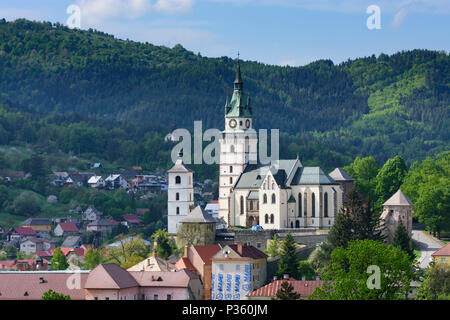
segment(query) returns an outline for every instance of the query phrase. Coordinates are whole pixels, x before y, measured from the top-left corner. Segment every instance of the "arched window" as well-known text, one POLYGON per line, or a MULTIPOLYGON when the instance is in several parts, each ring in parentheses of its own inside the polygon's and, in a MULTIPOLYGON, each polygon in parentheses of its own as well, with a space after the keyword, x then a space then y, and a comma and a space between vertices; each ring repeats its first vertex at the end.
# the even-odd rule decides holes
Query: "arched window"
POLYGON ((270 216, 270 223, 273 224, 274 222, 274 216, 272 213, 270 216))
POLYGON ((240 213, 241 215, 244 214, 244 198, 242 195, 240 198, 240 213))
POLYGON ((263 186, 263 190, 266 190, 266 183, 264 183, 263 186))
POLYGON ((181 177, 180 176, 176 176, 175 179, 175 183, 177 184, 181 184, 181 177))
POLYGON ((272 184, 272 190, 276 189, 275 188, 275 184, 273 182, 272 184))
POLYGON ((306 218, 307 214, 307 193, 304 193, 304 215, 306 218))
POLYGON ((267 194, 264 194, 263 197, 263 203, 266 204, 267 202, 267 194))
POLYGON ((180 212, 180 208, 178 207, 176 207, 176 213, 178 216, 180 212))
POLYGON ((315 217, 315 193, 312 193, 311 198, 311 207, 312 217, 315 217))
POLYGON ((295 226, 296 228, 300 228, 299 220, 296 220, 295 226))
POLYGON ((324 217, 328 217, 328 194, 326 191, 324 194, 324 217))
POLYGON ((276 203, 276 198, 275 194, 272 194, 271 200, 272 204, 276 203))
POLYGON ((234 145, 231 145, 230 150, 231 153, 234 153, 235 152, 235 148, 234 145))
POLYGON ((294 227, 293 222, 290 223, 290 224, 291 229, 292 228, 294 227))
POLYGON ((250 210, 253 211, 253 201, 250 201, 249 204, 250 210))
POLYGON ((176 195, 176 199, 178 202, 179 198, 179 193, 177 191, 176 195))
POLYGON ((302 217, 302 196, 300 192, 298 195, 298 217, 302 217))
POLYGON ((229 183, 232 184, 233 184, 233 179, 231 176, 229 179, 229 183))
POLYGON ((265 216, 265 223, 267 224, 269 220, 268 215, 267 213, 265 216))

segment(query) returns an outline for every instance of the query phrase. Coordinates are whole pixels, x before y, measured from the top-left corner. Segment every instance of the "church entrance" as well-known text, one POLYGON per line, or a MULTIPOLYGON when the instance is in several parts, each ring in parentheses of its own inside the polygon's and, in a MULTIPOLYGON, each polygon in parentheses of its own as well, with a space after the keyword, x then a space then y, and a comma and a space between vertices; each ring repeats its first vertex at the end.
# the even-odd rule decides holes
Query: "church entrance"
POLYGON ((300 228, 299 220, 296 220, 295 226, 296 228, 300 228))
POLYGON ((247 226, 250 227, 251 227, 256 224, 255 222, 255 218, 252 216, 251 215, 248 219, 247 226))

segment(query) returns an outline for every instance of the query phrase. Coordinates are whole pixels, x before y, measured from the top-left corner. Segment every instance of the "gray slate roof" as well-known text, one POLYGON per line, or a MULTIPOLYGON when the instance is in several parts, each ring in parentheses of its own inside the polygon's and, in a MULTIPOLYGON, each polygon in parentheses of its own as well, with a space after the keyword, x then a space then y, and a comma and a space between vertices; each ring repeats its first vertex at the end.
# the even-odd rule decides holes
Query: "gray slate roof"
POLYGON ((353 178, 345 171, 341 168, 338 167, 329 174, 330 177, 336 181, 354 181, 355 179, 353 178))
POLYGON ((257 191, 250 191, 248 195, 247 194, 247 199, 250 200, 258 200, 259 198, 259 192, 257 191))
POLYGON ((177 173, 192 172, 192 171, 186 168, 182 160, 182 158, 178 158, 174 166, 169 170, 167 171, 170 173, 177 173))
POLYGON ((64 241, 61 245, 61 247, 66 248, 71 248, 76 247, 80 244, 81 238, 80 236, 67 236, 64 241))
POLYGON ((386 206, 391 205, 408 206, 412 206, 413 204, 402 192, 400 189, 382 205, 386 206))
POLYGON ((320 167, 300 167, 295 174, 291 183, 293 185, 338 185, 338 183, 328 175, 324 173, 320 167))
POLYGON ((215 223, 216 221, 212 216, 207 213, 199 206, 198 206, 192 210, 183 220, 181 220, 182 223, 186 222, 187 223, 215 223))

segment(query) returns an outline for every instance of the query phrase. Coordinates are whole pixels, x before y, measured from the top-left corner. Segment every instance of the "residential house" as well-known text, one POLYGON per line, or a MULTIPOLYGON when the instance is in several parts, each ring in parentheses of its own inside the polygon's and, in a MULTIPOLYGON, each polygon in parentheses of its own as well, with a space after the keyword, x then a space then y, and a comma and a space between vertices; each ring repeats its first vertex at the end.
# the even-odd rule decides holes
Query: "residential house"
POLYGON ((69 177, 69 174, 66 172, 53 172, 52 178, 52 182, 51 183, 56 186, 63 186, 66 182, 69 177))
POLYGON ((247 295, 248 300, 270 300, 276 297, 277 293, 280 289, 282 283, 286 281, 292 285, 294 292, 300 295, 300 299, 306 299, 314 292, 315 288, 323 286, 323 280, 297 280, 293 278, 288 279, 276 280, 258 289, 253 291, 247 295))
POLYGON ((184 255, 176 262, 176 266, 178 270, 182 270, 187 269, 194 272, 199 275, 201 281, 203 286, 203 299, 207 300, 211 300, 211 286, 212 264, 212 259, 215 254, 221 250, 221 246, 216 244, 211 245, 205 245, 191 246, 189 247, 185 246, 184 255))
POLYGON ((129 184, 124 177, 120 174, 112 174, 105 179, 106 185, 107 188, 112 189, 116 189, 120 188, 127 189, 129 186, 129 184))
POLYGON ((102 212, 98 210, 93 206, 89 206, 83 213, 82 215, 82 219, 85 220, 90 221, 94 221, 98 220, 103 216, 103 212, 102 212))
POLYGON ((432 254, 432 258, 434 262, 436 262, 445 263, 450 265, 450 243, 447 244, 432 254))
POLYGON ((25 228, 30 228, 37 232, 42 232, 47 233, 51 231, 51 223, 49 219, 45 218, 29 218, 20 224, 20 227, 25 228))
POLYGON ((55 236, 62 237, 60 236, 74 235, 80 232, 79 231, 79 230, 75 223, 71 222, 61 222, 55 227, 54 232, 55 236))
POLYGON ((218 219, 218 209, 219 211, 218 204, 218 200, 212 200, 206 205, 204 210, 214 218, 218 219))
POLYGON ((28 228, 14 227, 9 230, 7 234, 7 241, 10 242, 19 242, 23 240, 37 236, 37 234, 32 228, 28 228))
POLYGON ((198 299, 202 294, 202 287, 198 276, 187 270, 176 272, 127 271, 114 264, 101 264, 91 271, 84 286, 87 300, 187 300, 198 299))
POLYGON ((49 250, 55 248, 55 242, 46 239, 40 238, 32 238, 22 241, 20 244, 20 251, 24 252, 27 255, 33 253, 37 251, 44 251, 49 250))
POLYGON ((66 179, 65 184, 70 185, 76 187, 80 187, 84 186, 86 181, 86 177, 83 175, 79 173, 73 173, 68 175, 70 176, 66 179))
POLYGON ((121 223, 129 228, 132 227, 140 227, 144 225, 143 221, 138 217, 136 215, 131 214, 127 215, 121 215, 122 221, 121 223))
POLYGON ((267 271, 267 257, 264 253, 252 246, 240 243, 232 245, 228 245, 214 255, 212 259, 211 300, 243 300, 247 299, 247 295, 254 290, 259 288, 266 283, 267 271))
POLYGON ((100 176, 95 175, 91 177, 90 177, 87 183, 88 183, 88 186, 92 188, 104 188, 106 184, 105 180, 100 176))
POLYGON ((61 247, 70 248, 79 248, 81 245, 82 244, 80 236, 67 236, 61 245, 61 247))
POLYGON ((157 252, 153 250, 152 256, 151 256, 147 258, 135 265, 127 269, 127 271, 155 271, 160 272, 175 271, 177 270, 176 266, 172 263, 161 258, 157 256, 157 252))
POLYGON ((100 232, 102 236, 103 237, 107 236, 112 231, 112 227, 110 223, 105 219, 101 218, 101 219, 94 221, 91 222, 87 225, 86 230, 88 232, 100 232))
POLYGON ((30 272, 26 271, 22 272, 0 272, 0 300, 41 300, 44 293, 50 290, 66 295, 70 296, 72 300, 85 300, 85 291, 84 287, 90 271, 65 271, 50 271, 30 272))

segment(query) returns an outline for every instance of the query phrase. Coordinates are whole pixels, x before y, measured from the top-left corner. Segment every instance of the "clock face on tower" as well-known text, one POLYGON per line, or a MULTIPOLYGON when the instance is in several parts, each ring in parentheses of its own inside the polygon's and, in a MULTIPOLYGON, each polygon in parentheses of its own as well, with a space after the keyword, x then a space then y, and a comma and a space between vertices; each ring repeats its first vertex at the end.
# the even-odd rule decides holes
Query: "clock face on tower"
POLYGON ((246 121, 246 128, 250 128, 250 121, 248 118, 246 121))
POLYGON ((231 119, 229 122, 229 126, 232 128, 235 128, 237 124, 236 120, 235 119, 231 119))

